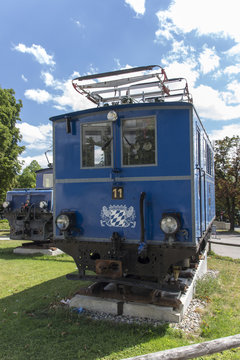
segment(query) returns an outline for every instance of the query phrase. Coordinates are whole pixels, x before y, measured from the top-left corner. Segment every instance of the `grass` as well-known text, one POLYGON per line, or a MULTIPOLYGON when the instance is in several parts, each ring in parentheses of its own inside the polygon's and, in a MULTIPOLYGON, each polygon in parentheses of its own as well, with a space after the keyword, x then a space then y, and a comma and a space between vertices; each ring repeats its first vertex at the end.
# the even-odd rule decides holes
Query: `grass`
POLYGON ((215 293, 220 290, 220 286, 218 277, 206 276, 203 277, 203 278, 197 281, 195 293, 195 297, 201 300, 207 301, 208 302, 215 293))
MULTIPOLYGON (((240 291, 240 260, 236 259, 226 258, 215 255, 211 259, 211 268, 215 269, 220 271, 218 279, 213 279, 210 288, 210 299, 201 330, 201 335, 205 338, 211 339, 240 333, 240 291)), ((240 351, 237 357, 240 358, 240 351)))
POLYGON ((4 219, 2 220, 0 220, 0 230, 5 229, 3 230, 8 229, 9 229, 9 225, 8 220, 4 219))
MULTIPOLYGON (((49 360, 75 359, 88 360, 115 360, 186 345, 216 338, 240 333, 240 292, 239 261, 226 259, 213 256, 209 259, 209 267, 219 270, 219 276, 216 282, 202 284, 198 291, 198 296, 207 299, 208 303, 203 315, 203 323, 201 327, 199 336, 188 336, 166 325, 155 327, 146 325, 122 324, 110 323, 106 321, 95 321, 82 314, 78 314, 62 306, 60 301, 71 297, 84 283, 66 280, 65 275, 76 270, 76 266, 71 258, 65 254, 57 257, 13 255, 12 249, 22 243, 17 241, 0 241, 0 360, 49 360)), ((203 359, 240 359, 239 349, 210 356, 203 359)))

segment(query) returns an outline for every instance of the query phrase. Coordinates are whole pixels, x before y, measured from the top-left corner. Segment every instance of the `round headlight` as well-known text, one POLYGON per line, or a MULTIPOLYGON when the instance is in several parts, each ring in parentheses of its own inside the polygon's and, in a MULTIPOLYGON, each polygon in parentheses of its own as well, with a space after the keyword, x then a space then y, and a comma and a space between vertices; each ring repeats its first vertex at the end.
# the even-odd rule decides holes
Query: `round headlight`
POLYGON ((39 206, 42 210, 43 209, 47 207, 48 205, 49 204, 45 201, 40 201, 39 206))
POLYGON ((110 121, 116 121, 118 117, 117 113, 114 111, 109 111, 107 115, 107 119, 110 121))
POLYGON ((70 220, 68 216, 63 214, 61 215, 59 215, 56 220, 56 224, 59 230, 63 231, 67 230, 70 224, 70 220))
POLYGON ((160 222, 160 226, 163 232, 167 234, 174 234, 179 228, 179 220, 175 217, 169 215, 164 217, 163 217, 160 222))
POLYGON ((10 202, 8 201, 3 202, 3 205, 2 205, 5 210, 10 204, 10 202))

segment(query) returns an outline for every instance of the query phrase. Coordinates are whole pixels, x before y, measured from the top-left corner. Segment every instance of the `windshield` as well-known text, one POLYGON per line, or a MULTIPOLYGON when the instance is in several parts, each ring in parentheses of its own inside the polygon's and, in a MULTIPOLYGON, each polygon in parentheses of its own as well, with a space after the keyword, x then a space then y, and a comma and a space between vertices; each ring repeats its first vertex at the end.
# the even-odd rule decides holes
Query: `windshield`
POLYGON ((123 159, 123 165, 144 165, 148 164, 151 165, 156 163, 155 154, 155 117, 150 117, 148 118, 143 118, 123 120, 122 125, 122 137, 123 159))
POLYGON ((112 137, 112 131, 111 124, 105 122, 100 123, 96 123, 84 124, 82 126, 82 167, 110 167, 112 163, 111 145, 112 137))

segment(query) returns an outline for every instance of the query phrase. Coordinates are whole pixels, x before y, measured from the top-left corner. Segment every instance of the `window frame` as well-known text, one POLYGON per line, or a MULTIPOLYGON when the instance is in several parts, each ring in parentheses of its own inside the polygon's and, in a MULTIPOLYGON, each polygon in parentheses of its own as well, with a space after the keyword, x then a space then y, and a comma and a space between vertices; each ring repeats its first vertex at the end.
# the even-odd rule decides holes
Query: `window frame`
POLYGON ((113 140, 114 142, 113 135, 113 126, 112 122, 104 120, 100 120, 98 121, 82 122, 80 125, 80 169, 84 170, 87 169, 103 169, 112 168, 113 166, 113 140), (112 139, 110 146, 109 144, 111 151, 111 161, 110 165, 106 166, 84 166, 83 163, 83 143, 84 145, 83 138, 84 134, 83 127, 87 125, 91 125, 94 124, 99 125, 103 123, 108 124, 110 127, 111 132, 110 136, 112 139))
POLYGON ((158 139, 157 132, 157 119, 156 115, 148 115, 146 116, 141 116, 137 117, 125 118, 121 119, 121 128, 120 137, 121 157, 121 166, 122 168, 141 167, 147 167, 158 166, 158 158, 157 154, 158 154, 157 148, 158 150, 157 137, 158 139), (123 162, 124 158, 123 147, 123 125, 124 121, 135 120, 140 120, 143 119, 153 119, 154 121, 154 127, 155 153, 155 159, 154 163, 150 164, 135 164, 125 165, 123 162))
POLYGON ((51 173, 44 173, 43 175, 42 182, 43 188, 52 188, 53 186, 53 174, 51 173), (49 186, 45 186, 46 178, 51 179, 50 181, 51 185, 49 186))
POLYGON ((211 148, 207 142, 206 144, 206 172, 209 176, 213 176, 213 150, 212 152, 211 148))

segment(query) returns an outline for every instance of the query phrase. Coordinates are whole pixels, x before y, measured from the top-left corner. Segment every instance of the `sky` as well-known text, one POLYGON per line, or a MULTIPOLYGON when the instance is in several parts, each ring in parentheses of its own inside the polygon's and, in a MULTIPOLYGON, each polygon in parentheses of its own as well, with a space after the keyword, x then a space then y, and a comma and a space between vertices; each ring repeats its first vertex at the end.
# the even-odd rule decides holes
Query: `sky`
POLYGON ((165 69, 168 78, 177 77, 186 78, 197 111, 212 141, 222 139, 226 136, 240 135, 240 27, 239 22, 240 4, 237 0, 188 0, 9 0, 0 2, 0 86, 5 89, 14 88, 16 100, 22 99, 21 122, 16 123, 22 135, 21 145, 25 145, 26 149, 19 157, 26 167, 33 160, 37 160, 44 168, 47 164, 44 153, 52 146, 52 126, 49 117, 93 107, 73 89, 71 81, 75 77, 95 73, 99 73, 146 65, 160 65, 165 69))

